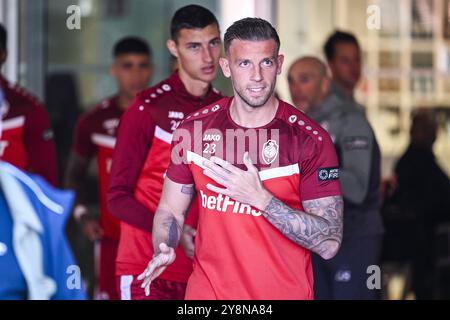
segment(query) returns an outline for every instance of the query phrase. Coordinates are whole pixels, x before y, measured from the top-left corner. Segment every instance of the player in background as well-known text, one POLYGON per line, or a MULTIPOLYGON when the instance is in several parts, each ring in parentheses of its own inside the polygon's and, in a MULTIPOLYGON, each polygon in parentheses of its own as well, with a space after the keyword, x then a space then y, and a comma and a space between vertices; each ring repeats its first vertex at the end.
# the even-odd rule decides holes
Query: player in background
MULTIPOLYGON (((153 285, 152 295, 146 297, 140 287, 142 283, 137 278, 153 255, 152 238, 151 234, 153 217, 161 195, 164 177, 170 161, 170 146, 172 139, 172 134, 187 115, 221 98, 221 94, 210 84, 216 76, 220 54, 222 49, 219 26, 216 18, 209 10, 197 5, 190 5, 177 10, 171 22, 171 37, 166 43, 171 54, 177 58, 178 70, 155 86, 139 94, 121 120, 117 144, 114 154, 110 184, 108 192, 108 205, 111 213, 121 220, 121 235, 117 259, 116 272, 122 300, 153 299, 184 299, 186 283, 192 271, 192 260, 187 257, 181 248, 177 249, 179 258, 153 285)), ((190 225, 196 228, 196 221, 191 221, 190 225)), ((190 216, 195 219, 195 212, 190 216)))
MULTIPOLYGON (((58 185, 58 175, 55 146, 53 138, 53 134, 46 109, 37 99, 23 89, 8 82, 4 77, 0 75, 0 86, 4 93, 4 113, 0 116, 0 120, 3 121, 3 135, 0 141, 0 160, 8 162, 21 169, 41 176, 54 186, 58 185)), ((7 32, 3 25, 0 24, 0 69, 7 59, 7 32)))
POLYGON ((311 251, 329 260, 338 252, 342 236, 342 199, 340 191, 338 161, 331 139, 323 129, 294 107, 276 98, 274 94, 277 76, 281 73, 284 56, 279 54, 280 42, 277 32, 267 21, 256 18, 247 18, 234 23, 226 32, 224 42, 226 57, 219 59, 224 76, 231 78, 235 94, 188 116, 174 135, 171 164, 167 172, 162 196, 154 218, 153 239, 155 255, 139 278, 147 294, 151 294, 151 285, 166 268, 179 259, 175 249, 179 241, 188 208, 194 197, 199 206, 198 228, 195 241, 194 269, 188 283, 186 299, 240 299, 244 300, 265 299, 314 299, 311 251))
POLYGON ((335 95, 342 100, 352 101, 356 106, 362 110, 365 108, 358 104, 354 97, 354 92, 357 85, 361 78, 362 53, 358 41, 354 35, 350 33, 341 31, 336 31, 328 38, 324 46, 324 52, 330 69, 332 74, 331 93, 335 95))
MULTIPOLYGON (((86 299, 82 282, 79 286, 69 286, 67 270, 73 270, 75 262, 64 232, 67 220, 70 215, 73 201, 73 195, 71 191, 61 191, 50 185, 41 177, 27 174, 10 164, 0 160, 0 300, 79 300, 86 299)), ((0 116, 6 112, 4 101, 3 91, 0 87, 0 116)), ((0 139, 2 136, 2 121, 0 121, 0 139)))
POLYGON ((106 195, 114 147, 116 142, 117 128, 122 115, 131 103, 135 96, 149 85, 153 72, 152 51, 147 42, 139 38, 133 37, 126 37, 116 43, 113 50, 113 63, 109 71, 117 84, 118 92, 113 96, 108 98, 91 110, 82 115, 77 124, 75 135, 75 139, 66 177, 66 187, 76 190, 76 205, 74 211, 75 218, 80 224, 84 234, 92 241, 100 241, 99 249, 100 253, 96 260, 97 279, 96 298, 117 300, 119 296, 116 289, 115 268, 115 262, 120 234, 120 223, 107 209, 106 195), (97 161, 100 213, 100 218, 88 211, 87 198, 87 180, 89 164, 95 157, 97 161))

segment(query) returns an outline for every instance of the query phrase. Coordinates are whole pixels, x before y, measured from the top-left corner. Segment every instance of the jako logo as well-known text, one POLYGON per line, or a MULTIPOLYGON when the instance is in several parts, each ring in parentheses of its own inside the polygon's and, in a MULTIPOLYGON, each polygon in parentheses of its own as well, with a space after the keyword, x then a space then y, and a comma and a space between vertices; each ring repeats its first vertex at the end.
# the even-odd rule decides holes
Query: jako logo
POLYGON ((110 119, 103 122, 103 127, 108 133, 109 134, 114 135, 115 132, 118 127, 120 120, 121 119, 113 118, 115 119, 110 119))
POLYGON ((217 142, 221 140, 221 135, 219 134, 205 134, 203 140, 204 141, 206 142, 213 141, 217 142))
POLYGON ((230 198, 230 197, 220 194, 217 196, 209 196, 209 197, 200 190, 201 197, 202 203, 202 207, 206 208, 210 210, 214 210, 226 213, 228 209, 231 209, 233 214, 234 213, 251 215, 255 217, 258 217, 262 215, 261 211, 253 210, 250 205, 243 204, 230 198))
POLYGON ((171 119, 180 119, 180 120, 184 119, 184 113, 182 112, 173 111, 169 111, 169 116, 167 116, 171 119))

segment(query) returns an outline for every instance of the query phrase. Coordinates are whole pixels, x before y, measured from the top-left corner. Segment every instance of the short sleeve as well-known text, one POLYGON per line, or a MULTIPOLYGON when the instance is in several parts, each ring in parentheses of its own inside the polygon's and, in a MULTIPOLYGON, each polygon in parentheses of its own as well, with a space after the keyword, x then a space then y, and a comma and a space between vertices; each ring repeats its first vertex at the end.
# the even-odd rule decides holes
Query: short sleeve
POLYGON ((170 160, 170 164, 166 174, 167 177, 174 182, 180 184, 194 184, 194 179, 190 168, 188 162, 188 155, 191 151, 192 143, 191 139, 192 135, 189 130, 185 127, 180 127, 174 132, 173 137, 171 148, 170 160))
POLYGON ((313 150, 306 158, 299 163, 301 175, 300 182, 300 190, 301 200, 304 201, 333 196, 340 196, 341 192, 339 180, 339 165, 335 149, 330 137, 324 132, 321 141, 311 141, 306 144, 313 150))

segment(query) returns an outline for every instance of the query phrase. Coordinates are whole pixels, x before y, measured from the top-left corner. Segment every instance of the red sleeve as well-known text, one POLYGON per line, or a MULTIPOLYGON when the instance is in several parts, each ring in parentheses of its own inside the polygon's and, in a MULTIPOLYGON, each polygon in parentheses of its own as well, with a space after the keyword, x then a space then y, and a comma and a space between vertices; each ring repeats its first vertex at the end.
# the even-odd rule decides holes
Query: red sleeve
POLYGON ((119 127, 118 135, 113 157, 110 179, 107 197, 108 199, 108 208, 113 215, 119 219, 133 226, 148 232, 151 232, 153 224, 153 212, 151 212, 137 200, 134 195, 137 181, 139 177, 152 143, 155 127, 154 122, 150 113, 149 106, 140 111, 141 104, 137 98, 130 108, 122 117, 119 127))
POLYGON ((172 142, 171 151, 170 164, 166 174, 167 177, 174 182, 180 184, 194 184, 193 176, 188 164, 188 153, 192 147, 192 143, 191 138, 193 135, 185 126, 181 125, 174 133, 172 142))
POLYGON ((30 171, 39 175, 40 175, 53 185, 57 187, 58 181, 58 171, 55 146, 53 136, 53 132, 50 125, 47 113, 42 105, 35 104, 28 115, 27 113, 24 131, 24 143, 27 151, 30 171))
POLYGON ((300 192, 302 201, 322 198, 332 196, 337 196, 341 195, 339 179, 339 168, 338 161, 335 149, 330 137, 325 132, 322 135, 322 141, 315 142, 311 139, 310 141, 312 153, 304 160, 300 162, 301 177, 300 188, 300 192))
MULTIPOLYGON (((183 184, 194 184, 193 176, 188 164, 187 153, 192 148, 191 134, 187 127, 181 124, 178 129, 174 132, 172 140, 171 151, 170 164, 166 174, 169 179, 176 183, 183 184)), ((198 210, 199 210, 197 197, 195 196, 185 220, 185 223, 196 229, 197 229, 198 219, 198 210)))
POLYGON ((76 127, 74 141, 74 150, 76 154, 84 158, 89 158, 93 157, 95 153, 96 147, 93 143, 91 138, 91 134, 93 127, 89 120, 88 114, 81 117, 78 121, 76 127))

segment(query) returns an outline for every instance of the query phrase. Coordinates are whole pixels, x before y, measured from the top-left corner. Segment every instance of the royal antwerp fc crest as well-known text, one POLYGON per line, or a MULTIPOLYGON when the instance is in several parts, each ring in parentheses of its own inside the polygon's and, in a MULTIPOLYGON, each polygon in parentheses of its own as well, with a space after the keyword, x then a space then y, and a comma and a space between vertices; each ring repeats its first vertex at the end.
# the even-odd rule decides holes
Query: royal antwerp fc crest
POLYGON ((279 151, 279 147, 276 141, 274 140, 269 140, 263 145, 262 152, 262 158, 265 163, 269 165, 273 163, 277 157, 279 151))

